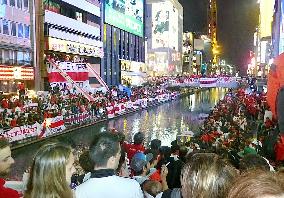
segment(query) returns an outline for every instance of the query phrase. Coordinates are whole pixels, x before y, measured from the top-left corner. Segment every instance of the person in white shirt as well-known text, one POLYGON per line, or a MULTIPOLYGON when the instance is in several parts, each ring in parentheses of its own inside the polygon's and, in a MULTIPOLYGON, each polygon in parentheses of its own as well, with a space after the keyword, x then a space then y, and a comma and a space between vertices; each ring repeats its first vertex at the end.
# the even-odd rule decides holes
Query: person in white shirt
POLYGON ((78 186, 75 191, 76 198, 109 198, 113 197, 118 198, 143 198, 143 193, 141 189, 139 184, 133 179, 125 178, 116 176, 115 171, 117 169, 119 162, 121 150, 118 138, 118 136, 112 133, 107 132, 99 134, 94 140, 90 147, 90 157, 94 164, 94 170, 91 174, 91 178, 84 183, 78 186))

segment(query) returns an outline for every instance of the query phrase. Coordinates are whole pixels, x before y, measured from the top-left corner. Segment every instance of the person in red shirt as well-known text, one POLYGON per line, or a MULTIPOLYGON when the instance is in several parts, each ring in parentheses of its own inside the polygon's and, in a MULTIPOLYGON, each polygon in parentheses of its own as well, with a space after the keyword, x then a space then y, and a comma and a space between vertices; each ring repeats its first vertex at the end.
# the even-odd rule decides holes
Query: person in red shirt
POLYGON ((139 132, 134 135, 134 144, 130 144, 126 142, 123 143, 123 147, 125 150, 127 154, 127 156, 129 160, 130 162, 132 158, 137 152, 141 152, 144 153, 145 149, 146 150, 143 144, 144 142, 144 138, 145 140, 144 134, 140 132, 139 132))
POLYGON ((11 155, 11 151, 9 143, 6 139, 2 138, 0 138, 0 198, 19 198, 20 196, 20 195, 17 191, 10 188, 5 187, 5 184, 6 182, 4 178, 5 177, 9 174, 11 166, 14 162, 14 160, 11 155))

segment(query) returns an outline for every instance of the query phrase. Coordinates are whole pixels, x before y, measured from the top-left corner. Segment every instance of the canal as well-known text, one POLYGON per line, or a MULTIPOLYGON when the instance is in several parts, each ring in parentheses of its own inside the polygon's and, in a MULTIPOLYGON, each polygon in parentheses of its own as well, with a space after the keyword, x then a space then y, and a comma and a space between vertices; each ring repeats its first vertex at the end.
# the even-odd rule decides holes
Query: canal
MULTIPOLYGON (((213 89, 209 89, 203 90, 171 102, 163 104, 159 106, 121 117, 108 121, 102 122, 92 126, 83 128, 60 136, 53 139, 73 144, 73 145, 84 144, 88 145, 92 140, 96 133, 105 131, 114 128, 126 135, 126 140, 131 141, 134 134, 140 131, 145 134, 146 139, 145 141, 146 147, 152 139, 157 138, 161 140, 163 146, 169 146, 171 142, 176 139, 176 135, 184 131, 189 131, 198 132, 198 128, 202 123, 201 117, 209 113, 211 108, 222 98, 226 92, 227 89, 215 88, 213 89)), ((20 178, 25 169, 30 166, 33 156, 36 151, 44 142, 38 142, 24 147, 13 150, 12 154, 16 162, 12 168, 11 178, 20 178)))

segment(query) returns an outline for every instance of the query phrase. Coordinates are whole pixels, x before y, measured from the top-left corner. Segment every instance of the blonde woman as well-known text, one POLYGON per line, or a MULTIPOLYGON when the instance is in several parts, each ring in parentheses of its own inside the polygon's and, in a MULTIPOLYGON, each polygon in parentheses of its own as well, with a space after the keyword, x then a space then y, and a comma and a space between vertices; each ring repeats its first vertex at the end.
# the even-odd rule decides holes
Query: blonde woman
POLYGON ((42 146, 38 151, 35 156, 31 169, 30 177, 28 183, 27 190, 24 196, 26 198, 70 198, 74 197, 70 187, 72 173, 76 170, 73 165, 74 161, 74 157, 72 153, 71 148, 63 144, 59 143, 49 143, 42 146))

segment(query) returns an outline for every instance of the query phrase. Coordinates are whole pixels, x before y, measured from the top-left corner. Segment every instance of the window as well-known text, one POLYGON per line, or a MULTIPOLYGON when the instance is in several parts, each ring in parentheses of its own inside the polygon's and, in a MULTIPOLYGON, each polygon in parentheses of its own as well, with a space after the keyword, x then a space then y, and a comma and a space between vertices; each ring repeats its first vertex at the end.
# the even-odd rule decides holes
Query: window
POLYGON ((8 20, 3 20, 3 34, 9 35, 9 24, 8 20))
POLYGON ((0 49, 0 64, 4 63, 3 62, 2 49, 0 49))
POLYGON ((17 7, 20 9, 22 9, 22 0, 17 0, 17 7))
POLYGON ((14 22, 10 22, 10 27, 11 31, 10 35, 14 36, 18 36, 17 35, 16 32, 17 34, 16 27, 16 23, 14 22))
POLYGON ((24 25, 25 31, 25 38, 29 39, 30 37, 30 26, 28 25, 24 25))
POLYGON ((18 24, 18 36, 19 38, 23 38, 24 36, 23 25, 22 24, 18 24))
POLYGON ((24 63, 24 52, 20 51, 18 51, 17 54, 17 64, 19 65, 23 65, 24 63))
POLYGON ((30 52, 25 52, 24 55, 24 65, 31 65, 31 56, 30 52))
POLYGON ((24 0, 24 7, 27 11, 29 8, 29 2, 28 4, 29 0, 24 0))
POLYGON ((7 5, 7 0, 2 0, 1 3, 7 5))
POLYGON ((17 65, 17 51, 11 51, 11 56, 10 54, 11 58, 10 64, 15 65, 17 65))
POLYGON ((15 6, 15 0, 10 0, 10 6, 16 7, 15 6))
POLYGON ((9 50, 4 50, 4 54, 3 61, 4 59, 4 64, 10 64, 10 54, 9 50))

